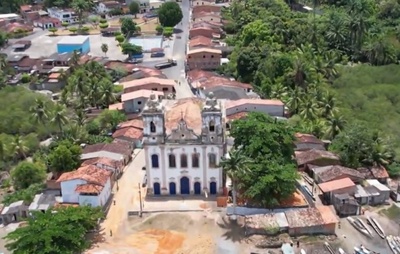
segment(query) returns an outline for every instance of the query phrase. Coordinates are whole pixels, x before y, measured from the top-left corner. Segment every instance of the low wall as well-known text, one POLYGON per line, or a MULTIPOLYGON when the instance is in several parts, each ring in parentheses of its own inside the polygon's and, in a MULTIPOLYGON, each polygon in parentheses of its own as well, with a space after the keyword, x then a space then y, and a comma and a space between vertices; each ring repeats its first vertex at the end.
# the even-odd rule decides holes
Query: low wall
MULTIPOLYGON (((243 216, 255 215, 262 214, 267 214, 284 212, 288 210, 299 209, 306 208, 310 207, 307 205, 305 206, 292 207, 284 208, 270 209, 262 208, 258 208, 240 207, 236 207, 236 215, 243 216)), ((233 207, 229 206, 231 207, 227 207, 226 210, 227 215, 232 215, 233 213, 233 207)))

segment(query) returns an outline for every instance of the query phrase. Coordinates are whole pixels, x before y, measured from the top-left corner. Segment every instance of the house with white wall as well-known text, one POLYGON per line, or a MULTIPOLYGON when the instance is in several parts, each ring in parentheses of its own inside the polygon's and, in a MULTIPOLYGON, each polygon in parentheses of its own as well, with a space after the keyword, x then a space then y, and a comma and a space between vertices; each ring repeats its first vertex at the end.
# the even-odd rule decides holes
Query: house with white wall
POLYGON ((143 145, 145 150, 148 190, 148 195, 199 195, 204 194, 215 195, 223 191, 223 178, 222 169, 218 166, 220 158, 225 154, 224 147, 224 139, 223 116, 221 105, 212 95, 206 100, 195 98, 188 98, 177 100, 164 100, 160 102, 153 94, 142 111, 143 127, 143 145))
POLYGON ((48 15, 53 18, 55 18, 59 20, 63 23, 65 22, 66 23, 73 24, 78 22, 78 17, 74 11, 72 10, 66 10, 55 7, 52 7, 47 9, 48 15))
POLYGON ((81 206, 88 205, 94 207, 101 207, 105 205, 109 199, 111 194, 111 172, 107 170, 99 168, 93 165, 88 165, 71 172, 67 172, 62 174, 57 181, 61 186, 61 192, 63 203, 79 204, 81 206))
POLYGON ((278 100, 254 99, 239 99, 241 100, 230 101, 226 101, 225 106, 226 112, 226 116, 228 117, 235 114, 241 113, 254 112, 258 112, 270 115, 276 117, 284 117, 285 107, 284 103, 282 101, 278 100))
POLYGON ((106 1, 104 2, 99 2, 96 8, 98 13, 101 14, 109 13, 111 11, 117 9, 121 9, 122 7, 121 3, 120 3, 116 1, 106 1))

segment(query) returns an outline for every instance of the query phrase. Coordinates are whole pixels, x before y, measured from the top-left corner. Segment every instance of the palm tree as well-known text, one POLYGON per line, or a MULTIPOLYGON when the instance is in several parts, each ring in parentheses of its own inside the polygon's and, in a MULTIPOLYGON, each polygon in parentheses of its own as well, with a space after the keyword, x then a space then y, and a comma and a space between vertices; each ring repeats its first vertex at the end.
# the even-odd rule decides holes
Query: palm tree
POLYGON ((287 91, 288 89, 281 83, 277 83, 273 85, 272 85, 271 89, 271 93, 270 97, 274 99, 281 99, 286 98, 288 94, 287 91))
POLYGON ((0 161, 5 161, 6 153, 6 146, 3 141, 0 141, 0 161))
POLYGON ((313 69, 304 58, 299 56, 295 56, 293 63, 293 65, 289 73, 289 75, 291 78, 295 86, 298 86, 304 89, 306 88, 307 81, 310 77, 312 75, 313 69))
POLYGON ((326 92, 319 102, 320 108, 320 112, 322 117, 326 117, 330 116, 333 112, 337 110, 336 107, 336 100, 332 93, 328 92, 326 92))
POLYGON ((83 14, 88 11, 92 10, 94 6, 94 4, 92 0, 73 0, 71 4, 71 6, 77 14, 79 22, 79 28, 81 28, 83 23, 83 14))
POLYGON ((75 114, 73 119, 75 123, 79 126, 81 126, 85 125, 85 124, 87 120, 87 116, 85 112, 85 111, 80 108, 79 108, 75 110, 75 114))
POLYGON ((299 107, 302 101, 301 100, 302 96, 303 98, 304 93, 302 89, 298 87, 296 87, 290 91, 288 101, 287 99, 287 104, 290 111, 290 114, 297 114, 299 110, 299 107))
POLYGON ((42 98, 38 98, 35 100, 35 104, 30 109, 30 111, 35 122, 38 123, 42 124, 44 125, 48 118, 48 112, 46 103, 42 98))
POLYGON ((107 106, 106 107, 115 102, 116 99, 113 92, 114 84, 109 80, 105 78, 103 78, 100 83, 100 92, 101 96, 100 101, 102 102, 103 106, 107 106))
POLYGON ((57 104, 54 110, 53 115, 53 116, 50 122, 57 126, 59 129, 60 133, 62 133, 63 127, 68 121, 66 114, 66 109, 61 105, 57 104))
POLYGON ((299 115, 305 120, 309 120, 311 121, 316 119, 317 115, 317 110, 318 106, 316 101, 315 98, 310 95, 308 95, 304 97, 303 98, 300 105, 299 115))
POLYGON ((14 135, 14 139, 11 144, 11 148, 13 153, 14 154, 18 157, 16 158, 21 158, 25 159, 26 158, 26 154, 29 152, 29 148, 26 145, 26 143, 21 136, 16 135, 15 137, 14 135))
POLYGON ((107 55, 108 49, 108 45, 104 43, 101 45, 101 49, 102 51, 105 55, 106 57, 107 55))
POLYGON ((365 48, 364 51, 369 61, 372 65, 384 65, 386 64, 395 63, 397 58, 396 54, 395 49, 392 44, 389 43, 385 38, 381 37, 378 38, 368 43, 365 48))
POLYGON ((339 111, 333 111, 331 115, 327 117, 327 129, 325 133, 326 137, 331 140, 335 138, 344 128, 344 126, 346 122, 343 117, 344 116, 340 115, 339 111))
POLYGON ((335 11, 332 11, 327 14, 327 23, 326 39, 330 46, 337 49, 341 50, 345 49, 347 40, 348 38, 348 31, 347 27, 348 17, 344 13, 335 11))
POLYGON ((225 157, 221 158, 221 161, 219 165, 223 170, 227 176, 231 179, 232 183, 233 210, 233 219, 236 220, 236 190, 238 182, 241 176, 245 174, 250 172, 248 166, 251 162, 249 158, 244 155, 241 150, 236 150, 232 149, 225 157))

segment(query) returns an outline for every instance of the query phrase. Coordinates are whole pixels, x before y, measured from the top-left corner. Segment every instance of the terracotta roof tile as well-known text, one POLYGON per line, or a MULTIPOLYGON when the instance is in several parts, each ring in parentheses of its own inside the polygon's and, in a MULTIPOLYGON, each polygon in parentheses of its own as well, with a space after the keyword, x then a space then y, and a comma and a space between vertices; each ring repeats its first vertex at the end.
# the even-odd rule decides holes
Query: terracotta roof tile
POLYGON ((137 128, 143 130, 144 125, 143 124, 143 120, 141 119, 134 119, 132 120, 120 123, 117 127, 117 128, 121 128, 132 127, 137 128))
POLYGON ((108 151, 108 152, 120 154, 125 155, 127 156, 131 154, 131 149, 129 145, 118 143, 99 143, 101 144, 87 145, 83 150, 83 154, 85 154, 102 151, 108 151))
POLYGON ((199 80, 200 79, 207 79, 211 77, 217 76, 218 75, 212 72, 196 69, 195 70, 191 70, 187 72, 187 76, 190 81, 190 82, 194 82, 199 80))
POLYGON ((225 103, 226 109, 234 108, 240 106, 248 104, 252 104, 252 105, 256 104, 258 105, 277 106, 284 106, 284 103, 280 100, 276 100, 258 99, 241 99, 233 101, 229 100, 225 103))
POLYGON ((200 18, 207 17, 205 16, 210 17, 221 18, 221 17, 220 13, 215 12, 211 12, 202 11, 198 12, 192 13, 193 18, 197 19, 200 18))
POLYGON ((295 209, 286 211, 285 214, 288 222, 289 228, 309 227, 313 226, 322 225, 324 224, 324 221, 322 217, 320 212, 315 208, 303 208, 299 209, 295 209))
POLYGON ((237 113, 227 116, 227 119, 231 121, 236 120, 242 119, 246 117, 248 114, 248 112, 241 112, 237 113))
POLYGON ((243 83, 237 81, 231 80, 229 78, 217 76, 211 76, 206 79, 202 79, 197 81, 194 81, 192 84, 193 87, 204 89, 207 89, 218 86, 237 87, 245 89, 250 89, 254 88, 249 84, 243 83))
POLYGON ((189 47, 193 47, 206 46, 212 46, 213 43, 212 42, 211 38, 210 38, 203 36, 195 36, 195 37, 189 40, 189 47))
POLYGON ((75 190, 76 192, 80 193, 84 193, 99 194, 103 190, 104 186, 93 184, 81 184, 83 185, 78 185, 75 190))
POLYGON ((109 105, 109 108, 107 109, 112 110, 122 110, 124 109, 123 104, 124 103, 115 103, 117 104, 113 104, 109 105))
POLYGON ((103 157, 97 157, 99 158, 95 158, 84 161, 81 165, 82 166, 92 165, 101 164, 114 168, 121 168, 123 167, 123 163, 122 161, 114 160, 109 158, 103 157))
POLYGON ((207 12, 214 12, 219 13, 221 11, 221 7, 220 6, 212 5, 203 5, 201 6, 194 6, 192 9, 192 13, 207 12))
POLYGON ((388 178, 389 176, 389 175, 386 169, 382 166, 378 167, 378 166, 371 168, 371 172, 374 177, 379 179, 382 178, 388 178))
POLYGON ((132 127, 125 127, 127 128, 122 128, 115 131, 112 136, 114 138, 124 137, 132 139, 139 140, 143 137, 143 131, 139 129, 132 127))
POLYGON ((355 186, 354 182, 349 178, 345 178, 337 180, 322 183, 318 185, 322 192, 326 193, 329 192, 336 190, 342 189, 350 187, 355 186))
POLYGON ((295 153, 296 160, 298 165, 313 164, 316 160, 323 159, 335 161, 339 161, 339 157, 333 153, 328 151, 319 150, 313 149, 312 149, 308 151, 296 152, 295 153))
POLYGON ((122 86, 123 84, 124 89, 132 87, 138 87, 151 84, 158 84, 166 86, 175 86, 175 81, 171 79, 164 79, 153 77, 149 77, 147 78, 139 79, 121 83, 122 86))
POLYGON ((177 128, 179 122, 182 118, 182 113, 185 121, 189 129, 191 129, 197 134, 201 134, 202 122, 201 113, 203 102, 200 98, 186 98, 185 99, 181 99, 174 102, 172 106, 166 107, 165 120, 165 125, 167 134, 170 134, 173 129, 177 128))
POLYGON ((364 175, 356 170, 351 168, 344 167, 339 165, 331 165, 333 166, 320 167, 322 168, 326 168, 322 171, 318 173, 318 168, 315 169, 317 173, 316 173, 323 182, 327 182, 332 180, 340 176, 345 175, 350 176, 361 179, 364 179, 364 175))
POLYGON ((295 134, 296 142, 294 143, 304 143, 321 144, 325 144, 321 140, 315 137, 314 135, 301 133, 297 133, 295 134))
POLYGON ((22 5, 21 7, 20 5, 20 10, 24 12, 32 10, 32 6, 30 5, 22 5))
POLYGON ((112 173, 104 169, 99 168, 93 165, 89 165, 78 168, 77 170, 71 172, 63 173, 56 182, 61 182, 79 179, 86 181, 87 183, 94 184, 102 186, 104 186, 111 175, 112 173))
POLYGON ((153 93, 158 99, 161 95, 162 96, 165 94, 161 91, 155 91, 143 89, 132 92, 124 93, 123 93, 121 97, 121 101, 123 102, 140 98, 150 98, 150 97, 153 93))

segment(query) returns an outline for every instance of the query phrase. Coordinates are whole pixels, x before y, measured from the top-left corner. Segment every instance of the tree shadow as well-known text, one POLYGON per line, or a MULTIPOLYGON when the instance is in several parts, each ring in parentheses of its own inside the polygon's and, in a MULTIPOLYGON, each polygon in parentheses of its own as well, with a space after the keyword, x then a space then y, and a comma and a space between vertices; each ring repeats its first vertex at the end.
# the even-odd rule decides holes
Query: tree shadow
POLYGON ((173 31, 174 34, 183 33, 183 30, 182 29, 174 28, 173 31))
POLYGON ((90 242, 90 249, 95 248, 99 246, 99 243, 103 243, 106 239, 105 237, 106 233, 104 229, 103 229, 88 233, 86 237, 90 242))
POLYGON ((234 242, 238 242, 242 241, 245 237, 245 230, 244 226, 239 224, 237 220, 233 221, 227 216, 221 217, 221 221, 218 221, 217 224, 220 228, 225 230, 226 232, 221 236, 226 240, 230 240, 234 242))

